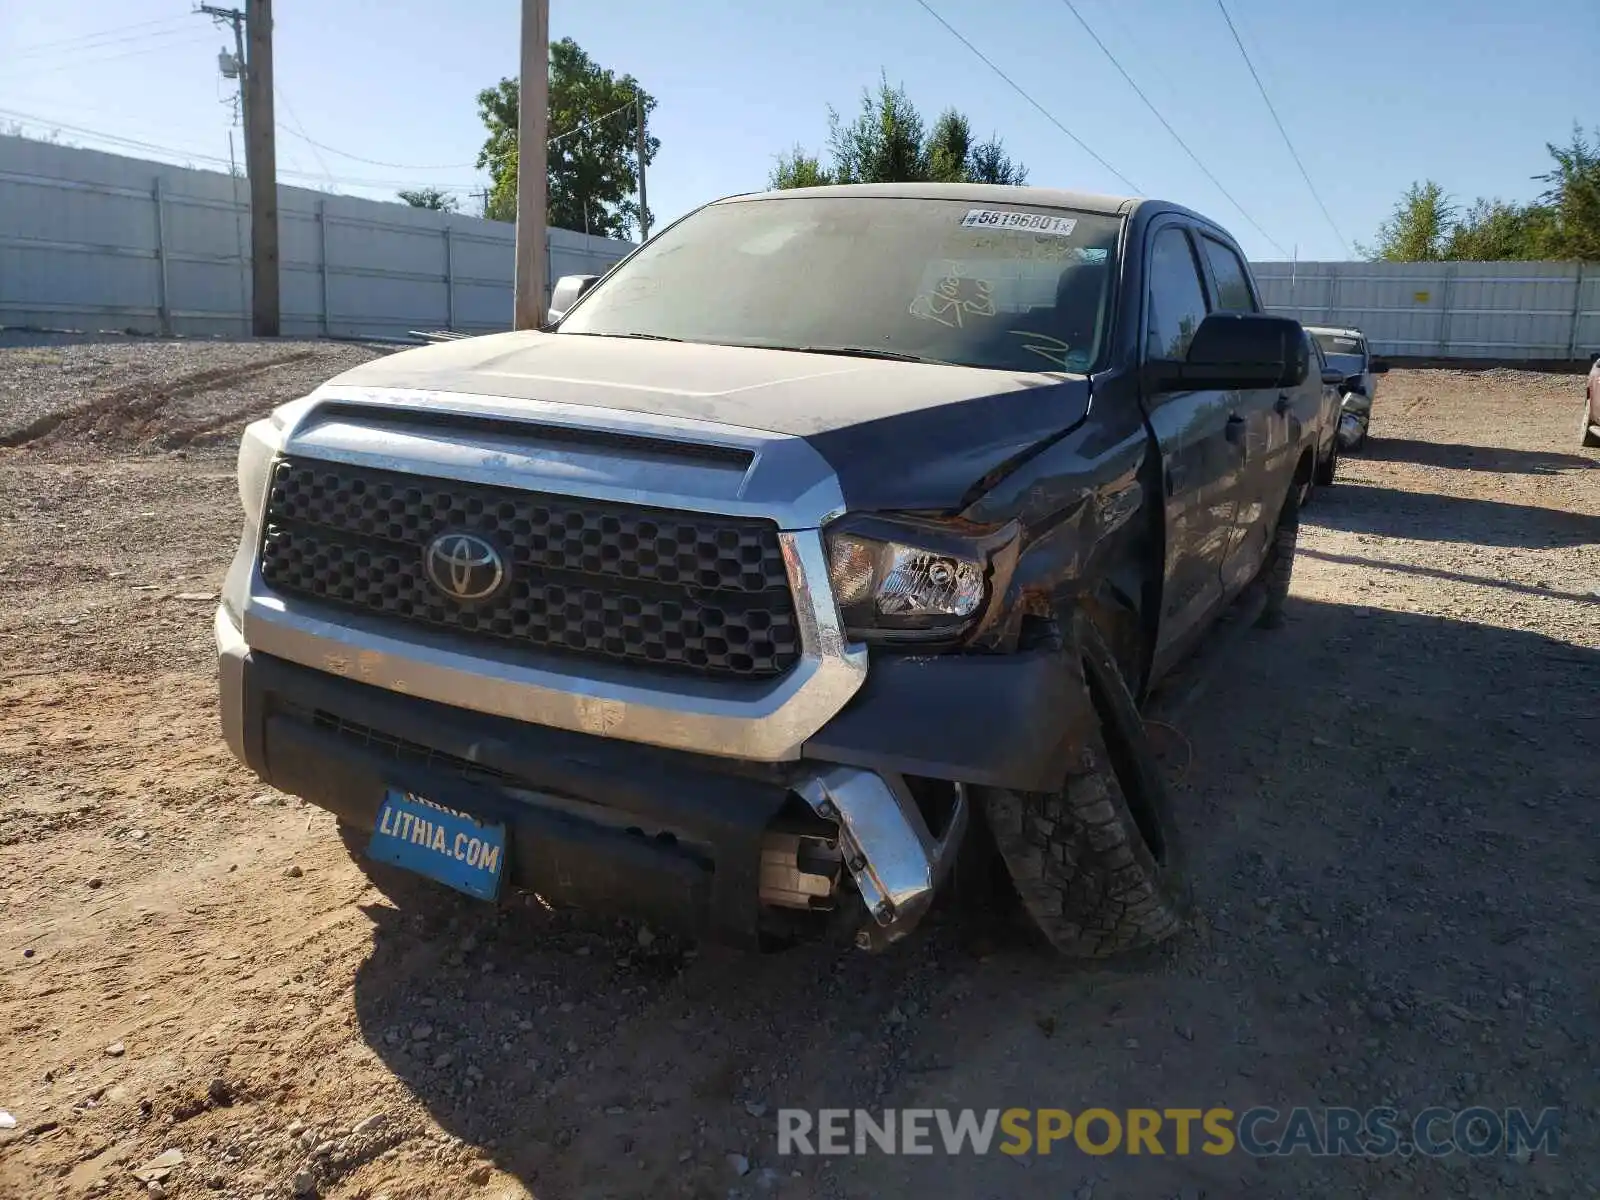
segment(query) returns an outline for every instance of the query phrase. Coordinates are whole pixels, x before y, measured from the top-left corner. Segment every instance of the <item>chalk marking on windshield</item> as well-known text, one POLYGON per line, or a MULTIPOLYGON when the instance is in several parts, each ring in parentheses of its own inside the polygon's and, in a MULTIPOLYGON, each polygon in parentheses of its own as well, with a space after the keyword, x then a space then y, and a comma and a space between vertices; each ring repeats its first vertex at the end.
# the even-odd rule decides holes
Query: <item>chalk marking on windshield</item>
POLYGON ((1072 370, 1067 361, 1074 349, 1069 343, 1044 333, 1015 329, 1006 331, 1015 336, 1037 339, 1044 344, 1024 344, 1023 348, 1044 358, 1059 370, 1068 371, 1072 370))
POLYGON ((933 320, 952 328, 963 328, 965 316, 994 317, 997 311, 993 298, 994 283, 990 280, 960 275, 958 266, 953 262, 948 265, 947 272, 931 292, 920 294, 912 300, 908 310, 910 315, 920 319, 933 320), (976 297, 962 298, 962 282, 972 282, 976 297))

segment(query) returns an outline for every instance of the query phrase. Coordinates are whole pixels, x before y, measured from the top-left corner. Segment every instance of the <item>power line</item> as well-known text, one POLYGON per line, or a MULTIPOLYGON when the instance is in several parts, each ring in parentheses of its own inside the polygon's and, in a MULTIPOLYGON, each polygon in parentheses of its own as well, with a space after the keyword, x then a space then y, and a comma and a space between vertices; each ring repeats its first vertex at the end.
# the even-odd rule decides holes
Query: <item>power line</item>
POLYGON ((1061 132, 1093 159, 1134 192, 1141 191, 1133 182, 1092 149, 1081 139, 1063 124, 999 67, 953 27, 924 0, 915 1, 921 7, 1061 132))
POLYGON ((576 134, 584 131, 620 113, 633 110, 636 106, 638 100, 630 100, 627 104, 581 124, 559 135, 548 140, 547 145, 552 146, 561 141, 576 134))
POLYGON ((1086 32, 1136 94, 1202 172, 1255 230, 1281 254, 1287 256, 1287 251, 1268 234, 1210 170, 1147 96, 1084 18, 1072 0, 1061 0, 1083 27, 1086 32))
MULTIPOLYGON (((390 169, 428 171, 437 170, 478 169, 476 163, 460 163, 427 165, 398 163, 372 159, 350 153, 311 138, 296 119, 294 128, 279 123, 278 128, 318 149, 356 162, 390 169)), ((550 139, 548 144, 552 146, 621 113, 631 112, 637 103, 631 99, 627 104, 603 114, 550 139)))
MULTIPOLYGON (((291 103, 280 87, 274 86, 274 93, 282 101, 289 116, 298 130, 301 137, 309 142, 311 140, 305 137, 303 127, 291 103)), ((315 143, 311 143, 311 151, 323 173, 332 184, 333 176, 315 143)), ((278 127, 283 130, 281 122, 278 127)), ((291 129, 284 131, 293 133, 291 129)))
POLYGON ((16 60, 37 59, 41 57, 74 56, 121 46, 164 41, 183 37, 189 31, 180 27, 148 31, 135 35, 82 41, 76 44, 56 46, 37 46, 30 51, 10 56, 16 60))
MULTIPOLYGON (((92 139, 118 147, 165 155, 182 160, 214 164, 224 167, 231 166, 228 158, 212 154, 167 146, 46 119, 30 114, 0 108, 0 116, 22 121, 41 129, 67 133, 76 137, 92 139)), ((457 191, 470 191, 474 184, 461 182, 429 183, 415 179, 374 179, 336 176, 328 177, 314 172, 283 170, 277 174, 309 181, 326 181, 346 186, 382 189, 434 186, 457 191)))
POLYGON ((32 56, 41 51, 81 48, 80 43, 99 43, 109 38, 112 44, 119 41, 134 40, 115 36, 134 30, 147 29, 157 26, 174 26, 187 23, 184 17, 169 17, 108 28, 92 33, 51 40, 21 47, 9 56, 13 59, 32 56))
POLYGON ((1350 248, 1328 210, 1304 166, 1246 50, 1238 32, 1222 0, 1217 0, 1218 6, 1251 75, 1294 161, 1323 215, 1339 240, 1347 257, 1351 256, 1350 248))
POLYGON ((349 153, 311 138, 301 129, 288 128, 279 122, 278 127, 291 135, 304 141, 314 147, 356 162, 390 169, 409 170, 437 170, 476 169, 476 163, 459 163, 432 165, 404 164, 371 159, 349 153))
MULTIPOLYGON (((173 31, 173 33, 185 32, 187 36, 173 39, 167 34, 168 40, 140 45, 111 54, 98 57, 76 57, 67 62, 38 64, 42 69, 35 74, 58 74, 75 69, 94 67, 122 59, 152 54, 174 49, 189 49, 209 42, 209 35, 196 35, 190 31, 173 31)), ((85 52, 96 50, 110 47, 89 47, 85 52)))

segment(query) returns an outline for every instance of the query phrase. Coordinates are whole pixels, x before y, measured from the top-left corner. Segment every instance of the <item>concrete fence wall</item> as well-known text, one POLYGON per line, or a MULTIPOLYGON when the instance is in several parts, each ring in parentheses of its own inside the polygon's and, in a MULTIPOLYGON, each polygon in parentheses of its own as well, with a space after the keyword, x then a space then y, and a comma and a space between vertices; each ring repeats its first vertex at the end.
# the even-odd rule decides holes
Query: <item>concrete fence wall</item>
MULTIPOLYGON (((250 286, 248 185, 243 178, 0 135, 0 325, 187 334, 248 335, 250 286)), ((511 224, 279 186, 281 327, 284 335, 405 337, 412 330, 496 331, 511 324, 514 228, 511 224)), ((549 231, 550 276, 601 272, 634 247, 632 243, 555 229, 549 231)))
MULTIPOLYGON (((0 135, 0 325, 191 334, 247 335, 250 288, 248 187, 243 178, 0 135)), ((413 330, 495 331, 510 327, 514 228, 508 224, 289 187, 279 187, 281 324, 285 335, 404 337, 413 330)), ((1600 350, 1600 266, 1563 263, 1473 263, 1260 262, 1252 265, 1268 308, 1313 324, 1359 327, 1383 354, 1450 358, 1575 359, 1600 350)), ((565 230, 549 231, 550 275, 601 273, 634 244, 565 230)))
POLYGON ((1359 262, 1265 262, 1251 264, 1268 310, 1296 317, 1305 324, 1356 327, 1366 333, 1378 352, 1398 356, 1531 360, 1580 359, 1600 350, 1600 265, 1550 262, 1441 262, 1419 263, 1359 262))

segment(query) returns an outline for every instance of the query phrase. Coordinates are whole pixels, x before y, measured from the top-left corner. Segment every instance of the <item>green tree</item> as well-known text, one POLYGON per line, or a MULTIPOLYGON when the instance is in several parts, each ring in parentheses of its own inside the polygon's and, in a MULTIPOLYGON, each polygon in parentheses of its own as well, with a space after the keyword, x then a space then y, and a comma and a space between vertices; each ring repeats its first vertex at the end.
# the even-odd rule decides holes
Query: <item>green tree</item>
POLYGON ((1027 169, 1009 158, 997 136, 975 144, 968 119, 955 108, 946 109, 930 128, 902 86, 892 88, 884 75, 876 91, 863 89, 858 115, 848 121, 829 107, 828 165, 798 146, 779 159, 768 180, 773 189, 815 186, 828 183, 931 182, 983 182, 1019 185, 1026 181, 1027 169))
POLYGON ((429 186, 415 189, 400 190, 397 194, 399 199, 413 207, 437 211, 453 213, 457 211, 459 206, 456 197, 441 189, 429 186))
POLYGON ((1548 173, 1535 178, 1551 186, 1540 198, 1553 211, 1552 236, 1556 257, 1589 262, 1600 261, 1600 144, 1589 143, 1580 127, 1574 126, 1571 143, 1563 147, 1547 143, 1547 149, 1557 165, 1548 173))
POLYGON ((1005 153, 1003 144, 996 136, 972 148, 969 154, 966 178, 973 182, 1021 186, 1027 182, 1027 168, 1021 164, 1013 162, 1005 153))
POLYGON ((938 119, 928 137, 927 160, 929 179, 935 182, 966 182, 968 177, 968 160, 973 150, 970 124, 964 115, 952 108, 946 110, 938 119))
POLYGON ((1544 204, 1515 205, 1498 200, 1479 199, 1461 216, 1450 231, 1440 256, 1446 260, 1473 261, 1534 260, 1556 256, 1552 211, 1544 204))
MULTIPOLYGON (((632 75, 619 75, 600 66, 569 37, 551 44, 549 85, 548 220, 552 226, 626 238, 639 228, 635 98, 641 98, 647 118, 657 104, 632 75)), ((493 219, 515 220, 519 87, 516 79, 505 78, 477 95, 478 112, 489 132, 476 164, 489 170, 492 181, 484 213, 493 219)), ((644 154, 646 165, 653 162, 661 144, 654 136, 647 138, 644 154)))
POLYGON ((769 176, 769 188, 776 190, 821 186, 833 183, 833 179, 821 165, 817 157, 809 155, 797 145, 789 154, 781 156, 769 176))
POLYGON ((855 119, 846 123, 837 111, 829 108, 829 146, 833 161, 832 177, 839 183, 918 182, 929 179, 928 153, 924 141, 924 124, 920 114, 902 87, 891 87, 884 76, 876 94, 863 88, 859 112, 855 119))
POLYGON ((1548 260, 1600 261, 1600 143, 1591 142, 1576 125, 1567 145, 1546 144, 1555 166, 1547 173, 1533 178, 1550 186, 1536 200, 1522 204, 1480 198, 1464 211, 1451 203, 1440 185, 1432 181, 1412 185, 1397 204, 1388 220, 1380 225, 1375 246, 1358 248, 1368 258, 1393 261, 1457 260, 1462 261, 1548 260))
POLYGON ((1413 183, 1395 206, 1389 218, 1380 224, 1375 245, 1371 247, 1357 246, 1357 250, 1372 260, 1409 262, 1435 261, 1441 258, 1455 220, 1457 210, 1450 202, 1442 186, 1430 179, 1422 183, 1413 183))

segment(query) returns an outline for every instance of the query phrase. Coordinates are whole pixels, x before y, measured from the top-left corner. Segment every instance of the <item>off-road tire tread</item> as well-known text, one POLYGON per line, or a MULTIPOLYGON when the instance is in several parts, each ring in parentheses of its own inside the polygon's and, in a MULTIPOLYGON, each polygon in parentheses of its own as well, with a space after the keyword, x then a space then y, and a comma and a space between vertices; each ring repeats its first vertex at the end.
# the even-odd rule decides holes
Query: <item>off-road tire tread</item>
POLYGON ((1118 678, 1114 684, 1123 693, 1111 702, 1136 723, 1127 755, 1142 788, 1162 789, 1158 805, 1170 865, 1160 866, 1152 856, 1129 809, 1105 741, 1104 723, 1091 721, 1076 769, 1057 792, 1041 793, 991 789, 977 791, 991 833, 1024 908, 1038 929, 1058 952, 1074 958, 1104 958, 1163 941, 1183 928, 1189 901, 1178 832, 1166 815, 1164 785, 1131 696, 1118 678))

